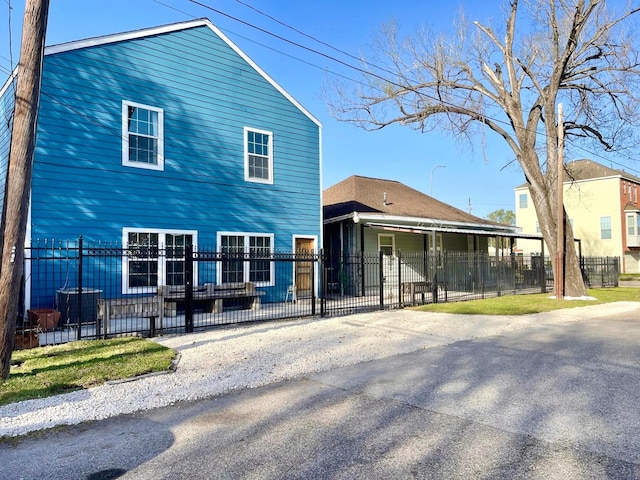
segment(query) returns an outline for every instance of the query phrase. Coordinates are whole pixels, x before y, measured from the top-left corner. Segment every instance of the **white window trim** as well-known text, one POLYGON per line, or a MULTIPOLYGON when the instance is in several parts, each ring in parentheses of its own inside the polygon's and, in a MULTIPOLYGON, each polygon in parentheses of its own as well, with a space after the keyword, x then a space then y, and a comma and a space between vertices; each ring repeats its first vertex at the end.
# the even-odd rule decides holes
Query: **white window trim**
POLYGON ((528 197, 527 193, 523 193, 519 194, 519 207, 520 209, 524 209, 528 208, 528 197))
MULTIPOLYGON (((272 256, 274 252, 274 245, 275 235, 271 233, 249 232, 243 232, 223 231, 221 232, 217 232, 217 241, 218 251, 221 252, 221 236, 244 236, 245 240, 245 253, 249 253, 250 246, 249 237, 270 237, 271 249, 272 256)), ((275 286, 275 262, 270 260, 270 282, 255 282, 255 287, 264 287, 275 286)), ((243 282, 250 282, 249 260, 245 260, 243 268, 243 282)), ((222 268, 221 264, 218 264, 216 270, 216 284, 222 284, 222 268)))
POLYGON ((164 171, 164 116, 163 109, 156 107, 124 100, 122 102, 122 114, 121 118, 122 128, 122 165, 125 166, 149 170, 164 171), (158 151, 157 164, 155 165, 139 162, 133 162, 129 160, 129 141, 128 118, 128 106, 150 110, 158 113, 158 143, 157 147, 158 151))
MULTIPOLYGON (((442 252, 443 239, 442 234, 438 233, 436 235, 436 252, 442 252)), ((427 243, 428 247, 427 247, 429 252, 435 253, 433 250, 433 234, 429 234, 427 237, 428 239, 427 243)))
MULTIPOLYGON (((380 252, 382 246, 380 241, 382 237, 390 237, 392 241, 391 244, 392 251, 391 256, 395 256, 396 249, 395 246, 395 234, 382 233, 378 233, 378 252, 380 252)), ((388 247, 386 244, 383 246, 388 247)))
POLYGON ((613 238, 613 230, 612 217, 610 216, 604 216, 600 217, 600 240, 612 240, 613 238), (608 218, 609 222, 609 238, 604 238, 603 235, 604 231, 603 226, 603 220, 608 218))
MULTIPOLYGON (((122 294, 157 293, 158 288, 163 286, 166 273, 166 256, 159 257, 158 274, 159 285, 155 287, 129 287, 129 278, 128 274, 129 270, 129 264, 127 255, 123 255, 122 264, 122 294)), ((122 245, 124 249, 128 249, 128 234, 136 232, 149 233, 157 233, 159 237, 159 248, 164 248, 167 234, 176 235, 191 235, 194 251, 197 249, 197 230, 180 230, 147 228, 138 228, 124 227, 122 233, 122 245)), ((198 269, 194 267, 193 278, 193 285, 197 285, 198 279, 198 269)))
POLYGON ((245 181, 250 182, 268 184, 274 184, 274 172, 273 168, 274 164, 273 157, 273 148, 274 141, 272 132, 249 127, 244 127, 244 141, 243 145, 244 157, 244 171, 245 181), (254 178, 249 176, 249 163, 248 140, 248 135, 249 131, 257 133, 264 134, 269 136, 268 156, 269 172, 269 178, 267 179, 254 178))

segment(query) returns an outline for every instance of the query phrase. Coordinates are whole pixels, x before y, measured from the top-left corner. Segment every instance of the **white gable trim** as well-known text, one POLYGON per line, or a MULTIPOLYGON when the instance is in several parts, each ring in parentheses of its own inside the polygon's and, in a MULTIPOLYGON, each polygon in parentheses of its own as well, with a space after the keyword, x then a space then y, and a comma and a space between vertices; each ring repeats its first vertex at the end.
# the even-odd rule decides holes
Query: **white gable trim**
POLYGON ((286 91, 278 84, 225 35, 215 26, 211 22, 208 18, 194 20, 127 32, 90 38, 46 47, 44 52, 45 56, 85 48, 162 34, 170 33, 176 31, 205 26, 209 28, 218 36, 268 82, 303 113, 307 117, 319 127, 321 127, 321 123, 286 91))
POLYGON ((169 33, 176 31, 203 26, 212 26, 208 20, 204 19, 183 22, 126 32, 95 37, 49 46, 45 47, 45 56, 85 48, 151 36, 169 33))
POLYGON ((5 83, 0 89, 0 97, 4 96, 6 92, 9 87, 17 77, 18 70, 17 66, 11 73, 5 83))

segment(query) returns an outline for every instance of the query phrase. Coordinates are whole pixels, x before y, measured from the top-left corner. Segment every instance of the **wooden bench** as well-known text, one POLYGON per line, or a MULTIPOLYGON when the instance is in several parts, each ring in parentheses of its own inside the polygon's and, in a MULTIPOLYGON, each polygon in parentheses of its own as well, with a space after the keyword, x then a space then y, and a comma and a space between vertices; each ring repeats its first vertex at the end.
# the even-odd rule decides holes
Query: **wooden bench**
MULTIPOLYGON (((222 313, 225 309, 225 304, 228 306, 232 305, 238 306, 242 309, 249 309, 256 310, 260 308, 260 298, 266 292, 257 291, 253 282, 240 282, 215 285, 210 283, 200 286, 193 287, 193 298, 194 304, 201 306, 207 313, 222 313)), ((186 301, 185 286, 163 286, 159 291, 165 305, 165 316, 175 316, 177 313, 177 305, 186 301)))
POLYGON ((402 290, 403 298, 405 294, 406 295, 410 295, 412 305, 415 305, 415 295, 419 293, 422 297, 422 302, 425 303, 425 293, 433 293, 434 285, 432 281, 419 281, 417 282, 402 282, 402 290))
MULTIPOLYGON (((99 300, 99 309, 98 318, 104 327, 103 335, 107 336, 109 332, 110 320, 118 318, 135 318, 137 317, 149 319, 149 324, 150 336, 155 336, 156 332, 156 321, 159 320, 159 328, 162 332, 163 322, 163 304, 162 299, 158 296, 148 296, 144 297, 124 297, 99 300)), ((98 333, 100 330, 100 326, 98 326, 98 333)))

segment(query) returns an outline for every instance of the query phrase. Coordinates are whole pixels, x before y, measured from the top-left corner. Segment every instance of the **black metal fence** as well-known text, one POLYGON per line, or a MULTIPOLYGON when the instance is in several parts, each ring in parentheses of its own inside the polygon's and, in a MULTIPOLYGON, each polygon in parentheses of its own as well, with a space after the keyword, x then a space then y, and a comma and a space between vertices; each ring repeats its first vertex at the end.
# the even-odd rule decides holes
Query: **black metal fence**
POLYGON ((580 259, 584 282, 589 288, 610 287, 618 287, 619 265, 619 261, 618 257, 584 257, 580 259))
MULTIPOLYGON (((495 256, 461 253, 398 252, 392 256, 377 254, 336 254, 251 251, 216 251, 188 246, 123 248, 115 245, 85 245, 81 239, 77 242, 39 242, 26 250, 24 286, 17 332, 18 347, 134 334, 151 335, 174 332, 187 332, 219 325, 313 316, 329 316, 439 302, 461 301, 496 296, 551 291, 553 280, 549 260, 536 256, 495 256)), ((617 286, 618 258, 584 258, 582 264, 587 286, 617 286)))

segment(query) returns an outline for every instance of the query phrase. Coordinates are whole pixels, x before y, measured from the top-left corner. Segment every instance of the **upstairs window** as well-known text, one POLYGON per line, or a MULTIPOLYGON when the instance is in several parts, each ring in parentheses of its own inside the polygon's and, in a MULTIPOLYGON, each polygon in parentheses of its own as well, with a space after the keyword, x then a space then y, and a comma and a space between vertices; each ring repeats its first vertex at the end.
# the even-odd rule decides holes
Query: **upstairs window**
POLYGON ((245 181, 273 184, 273 145, 271 132, 245 128, 244 131, 245 156, 245 181))
POLYGON ((140 168, 155 170, 164 170, 164 165, 163 109, 131 102, 123 101, 122 108, 123 165, 140 168))
POLYGON ((519 195, 519 208, 523 209, 528 207, 528 197, 526 193, 519 195))
POLYGON ((600 218, 601 232, 601 239, 611 239, 612 237, 611 221, 611 217, 609 216, 605 216, 600 218))

